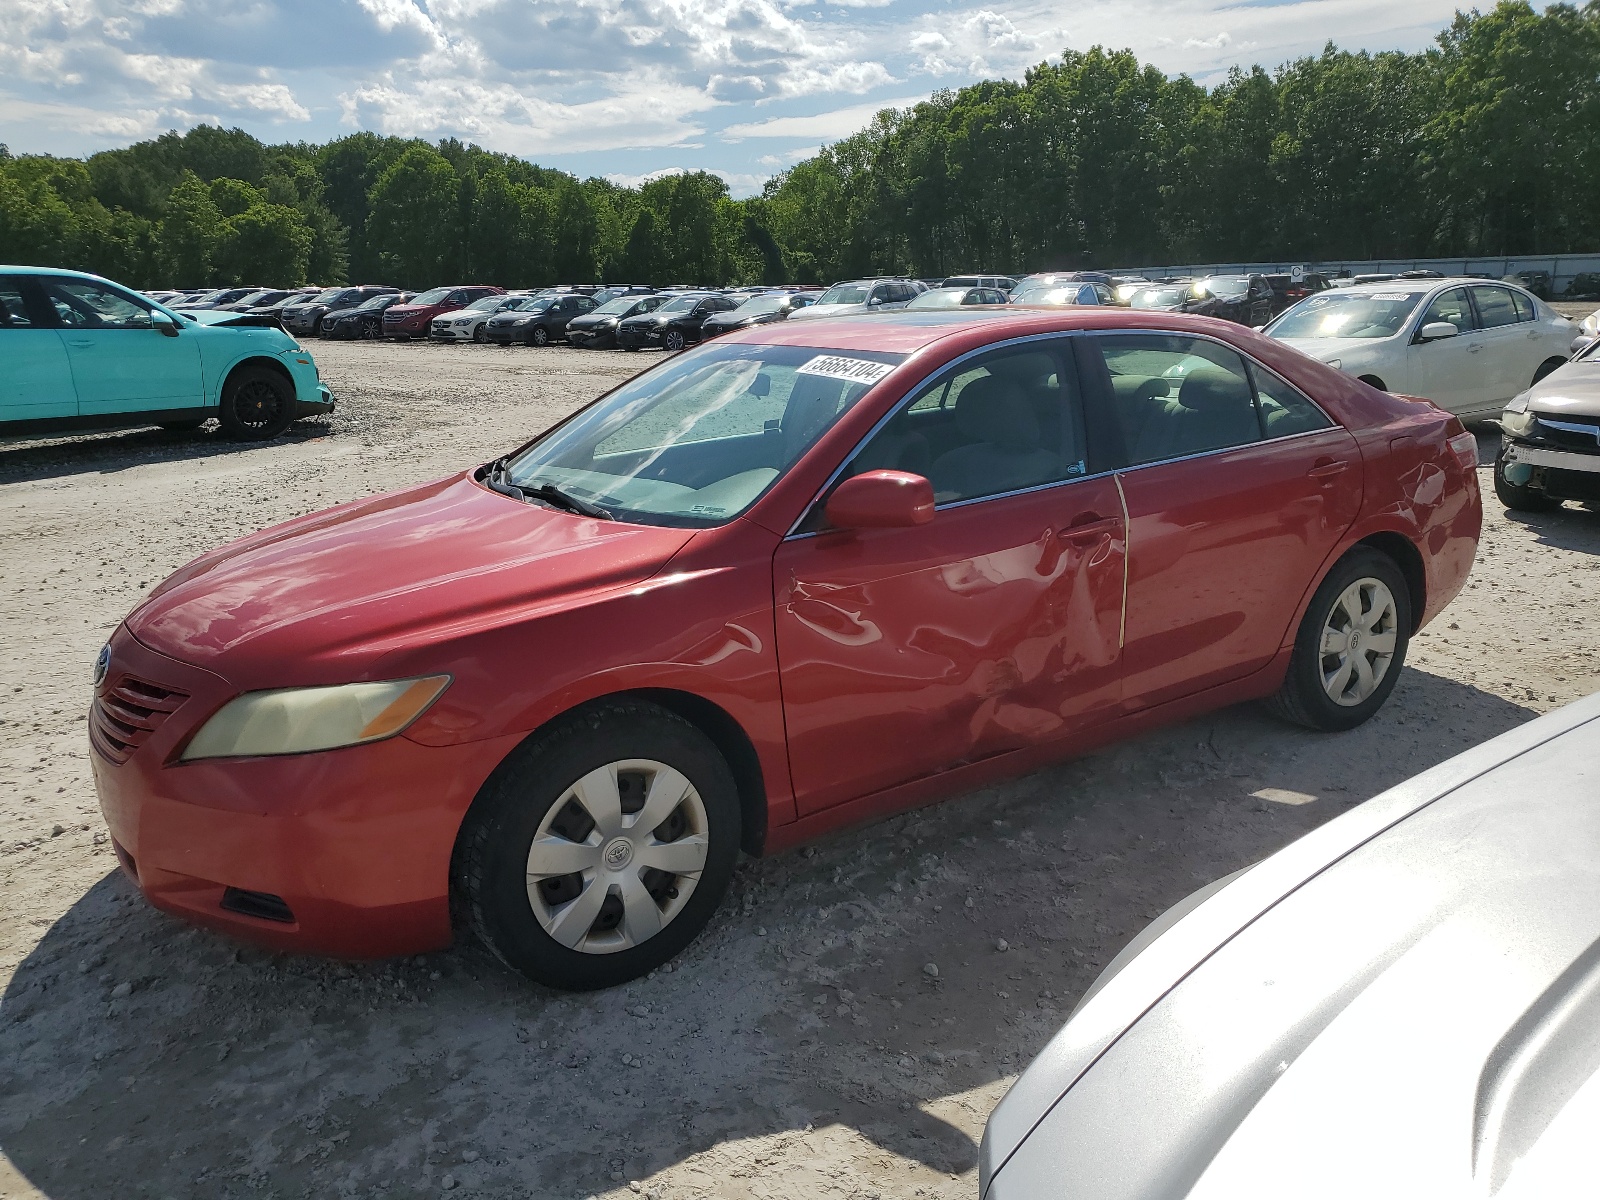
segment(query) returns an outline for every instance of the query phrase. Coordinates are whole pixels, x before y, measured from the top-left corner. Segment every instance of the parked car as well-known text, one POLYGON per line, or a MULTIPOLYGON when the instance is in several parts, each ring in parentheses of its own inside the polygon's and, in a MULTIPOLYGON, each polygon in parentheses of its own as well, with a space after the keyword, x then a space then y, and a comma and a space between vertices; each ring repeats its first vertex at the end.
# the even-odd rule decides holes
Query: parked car
POLYGON ((530 346, 544 346, 565 337, 568 324, 572 319, 595 311, 597 304, 587 295, 576 293, 548 293, 535 295, 517 309, 492 316, 482 327, 484 340, 504 346, 519 343, 530 346))
POLYGON ((616 299, 626 296, 636 297, 657 294, 657 289, 644 285, 632 285, 616 284, 605 287, 591 296, 597 306, 603 306, 616 299))
POLYGON ((1083 305, 1116 305, 1116 297, 1109 283, 1079 278, 1079 273, 1065 274, 1048 274, 1032 276, 1022 282, 1010 293, 1009 300, 1012 304, 1042 306, 1083 305))
POLYGON ((1275 314, 1273 290, 1263 275, 1246 275, 1213 275, 1196 280, 1191 286, 1190 295, 1177 311, 1223 319, 1258 328, 1267 324, 1275 314))
POLYGON ((924 289, 918 281, 880 278, 859 280, 835 284, 823 292, 814 303, 797 312, 791 313, 791 319, 813 319, 903 308, 924 289))
POLYGON ((1121 275, 1113 277, 1111 287, 1116 303, 1125 306, 1129 304, 1133 296, 1149 286, 1152 281, 1140 276, 1126 276, 1121 275))
POLYGON ((940 288, 921 293, 906 306, 907 310, 950 309, 972 306, 1006 305, 1009 301, 1007 293, 999 288, 974 286, 954 286, 940 288))
POLYGON ((566 324, 565 335, 568 343, 576 347, 601 350, 617 348, 617 325, 627 318, 652 312, 672 297, 660 294, 639 294, 629 293, 614 297, 600 304, 588 313, 570 318, 566 324))
POLYGON ((232 287, 212 290, 197 297, 191 297, 175 304, 173 307, 184 310, 210 310, 233 302, 262 290, 258 285, 247 287, 232 287))
POLYGON ((277 289, 257 289, 235 300, 208 306, 215 311, 241 312, 278 302, 294 293, 287 290, 277 289))
POLYGON ((337 311, 325 317, 323 324, 323 337, 333 339, 353 339, 374 340, 383 337, 382 323, 383 315, 390 307, 411 302, 415 296, 407 291, 374 296, 354 308, 337 311))
POLYGON ((1273 313, 1279 313, 1308 296, 1327 290, 1332 286, 1323 274, 1307 271, 1300 279, 1296 279, 1290 274, 1269 274, 1264 277, 1272 292, 1273 313))
POLYGON ((266 317, 281 326, 281 315, 285 308, 305 302, 319 293, 323 289, 297 289, 288 292, 278 299, 267 303, 257 304, 241 310, 252 315, 266 317))
POLYGON ((822 293, 818 290, 771 290, 752 297, 728 311, 710 313, 703 321, 700 333, 701 339, 708 339, 734 330, 786 320, 793 313, 814 303, 822 293))
POLYGON ((1305 353, 1381 389, 1425 397, 1467 420, 1497 416, 1508 401, 1565 362, 1577 330, 1574 324, 1519 287, 1460 279, 1395 281, 1333 290, 1308 298, 1275 319, 1266 332, 1305 353))
POLYGON ((286 305, 279 313, 284 330, 298 337, 320 336, 329 314, 355 308, 375 296, 398 293, 398 288, 381 285, 355 285, 329 288, 301 303, 286 305))
POLYGON ((535 297, 529 294, 514 295, 506 294, 481 297, 462 308, 434 317, 430 329, 431 340, 451 342, 469 341, 483 343, 488 341, 485 329, 487 321, 495 315, 505 312, 529 311, 536 302, 535 297))
POLYGON ((506 294, 504 288, 485 285, 456 285, 434 288, 418 294, 408 303, 394 305, 385 310, 382 317, 384 337, 396 340, 409 340, 414 337, 426 336, 430 329, 432 320, 443 313, 457 310, 485 296, 506 294))
MULTIPOLYGON (((678 351, 701 340, 703 323, 713 314, 735 311, 739 305, 733 300, 720 294, 689 292, 669 296, 665 302, 652 311, 626 318, 618 323, 615 334, 616 344, 625 350, 635 351, 644 348, 678 351)), ((790 319, 809 310, 803 308, 790 311, 790 319)))
POLYGON ((997 289, 1003 292, 1010 292, 1016 285, 1016 279, 1007 275, 954 275, 930 285, 930 288, 984 288, 997 289))
POLYGON ((1495 491, 1506 508, 1515 511, 1546 511, 1558 508, 1565 499, 1600 505, 1600 343, 1592 342, 1578 355, 1511 400, 1499 421, 1503 439, 1495 464, 1495 491))
POLYGON ((1240 325, 1150 313, 1136 332, 1121 309, 1006 310, 985 321, 935 322, 917 314, 761 325, 668 357, 491 464, 293 521, 205 554, 160 585, 113 634, 92 699, 93 770, 117 854, 151 901, 168 912, 282 949, 374 957, 431 951, 451 941, 453 907, 511 966, 553 986, 592 989, 641 976, 684 948, 720 904, 740 850, 765 854, 1165 722, 1264 696, 1288 719, 1318 729, 1350 729, 1378 711, 1400 674, 1409 642, 1464 586, 1480 528, 1475 439, 1434 405, 1376 392, 1240 325), (126 704, 154 715, 127 723, 126 704))
POLYGON ((1330 821, 1267 859, 1198 891, 1147 926, 1102 972, 1064 1026, 1009 1090, 989 1118, 980 1151, 978 1195, 984 1200, 1163 1200, 1170 1197, 1555 1197, 1587 1190, 1600 1111, 1596 948, 1600 946, 1600 815, 1593 784, 1600 772, 1600 696, 1590 696, 1458 755, 1330 821))
POLYGON ((97 275, 43 268, 0 266, 0 411, 0 436, 147 425, 177 430, 197 429, 207 418, 218 418, 226 435, 243 440, 275 437, 297 418, 333 410, 334 401, 309 354, 281 331, 249 315, 202 311, 184 315, 97 275))
POLYGON ((1526 270, 1505 275, 1501 281, 1518 284, 1539 299, 1547 301, 1552 298, 1552 279, 1548 271, 1526 270))
POLYGON ((1194 298, 1193 291, 1194 279, 1180 279, 1152 284, 1134 292, 1128 302, 1131 309, 1164 312, 1182 312, 1188 302, 1194 298))
POLYGON ((1574 275, 1567 288, 1565 294, 1566 300, 1589 300, 1600 299, 1600 273, 1592 272, 1581 272, 1574 275))

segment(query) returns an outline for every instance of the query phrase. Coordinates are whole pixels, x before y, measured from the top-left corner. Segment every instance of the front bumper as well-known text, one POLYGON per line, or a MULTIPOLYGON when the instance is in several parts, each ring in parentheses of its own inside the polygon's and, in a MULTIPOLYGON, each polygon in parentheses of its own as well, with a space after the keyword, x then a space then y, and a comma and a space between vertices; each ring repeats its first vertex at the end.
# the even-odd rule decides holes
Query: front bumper
POLYGON ((383 335, 387 338, 407 339, 427 336, 430 327, 428 322, 420 320, 403 322, 385 322, 383 326, 383 335))
POLYGON ((1522 463, 1531 466, 1567 471, 1600 474, 1600 453, 1590 454, 1575 451, 1547 449, 1508 439, 1505 447, 1504 458, 1507 463, 1522 463))
POLYGON ((615 348, 618 342, 616 329, 574 329, 569 326, 566 335, 567 341, 574 347, 589 349, 608 349, 615 348))
POLYGON ((112 664, 95 702, 130 678, 187 695, 119 764, 95 744, 90 752, 97 792, 122 865, 153 906, 190 922, 279 950, 375 959, 439 949, 451 941, 448 895, 450 857, 462 817, 481 783, 517 739, 508 738, 448 747, 427 747, 401 736, 379 743, 305 755, 179 763, 175 756, 192 731, 236 692, 222 677, 151 651, 121 627, 112 638, 112 664), (236 910, 239 893, 281 901, 283 920, 236 910))
POLYGON ((485 331, 485 337, 489 342, 502 345, 508 345, 522 342, 526 340, 526 332, 528 327, 508 326, 486 326, 485 331))
POLYGON ((319 383, 317 387, 317 394, 315 398, 297 398, 296 403, 295 419, 332 412, 336 406, 336 401, 327 385, 319 383))
POLYGON ((449 326, 445 327, 433 326, 430 331, 430 340, 449 342, 472 341, 475 330, 471 327, 461 327, 449 326))
POLYGON ((642 328, 619 327, 615 337, 616 344, 621 347, 644 348, 661 348, 663 343, 664 329, 650 327, 642 328))

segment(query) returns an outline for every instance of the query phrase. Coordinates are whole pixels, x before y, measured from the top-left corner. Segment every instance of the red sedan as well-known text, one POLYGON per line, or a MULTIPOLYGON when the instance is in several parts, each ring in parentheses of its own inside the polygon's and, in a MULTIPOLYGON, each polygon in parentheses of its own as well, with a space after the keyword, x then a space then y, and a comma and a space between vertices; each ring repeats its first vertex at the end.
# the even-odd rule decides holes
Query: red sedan
POLYGON ((740 851, 763 854, 1207 709, 1254 699, 1313 729, 1348 729, 1371 716, 1394 688, 1411 635, 1449 603, 1469 574, 1481 523, 1474 437, 1432 404, 1384 394, 1233 323, 1125 310, 997 310, 780 323, 728 335, 639 375, 497 463, 290 522, 204 555, 163 583, 119 628, 99 661, 90 727, 98 792, 123 865, 160 909, 284 949, 374 957, 438 949, 451 941, 451 897, 496 953, 535 980, 570 989, 613 985, 662 964, 695 937, 719 902, 740 851))

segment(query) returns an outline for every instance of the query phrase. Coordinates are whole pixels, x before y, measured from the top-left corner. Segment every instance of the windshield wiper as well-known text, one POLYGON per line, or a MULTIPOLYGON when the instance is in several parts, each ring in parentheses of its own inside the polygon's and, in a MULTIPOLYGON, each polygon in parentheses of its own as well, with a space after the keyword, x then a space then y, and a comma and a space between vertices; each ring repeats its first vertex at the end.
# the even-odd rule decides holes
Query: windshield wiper
POLYGON ((552 483, 521 485, 510 482, 506 466, 507 458, 502 458, 490 464, 484 480, 495 491, 522 500, 538 500, 550 505, 593 518, 615 520, 613 514, 603 507, 574 495, 552 483))

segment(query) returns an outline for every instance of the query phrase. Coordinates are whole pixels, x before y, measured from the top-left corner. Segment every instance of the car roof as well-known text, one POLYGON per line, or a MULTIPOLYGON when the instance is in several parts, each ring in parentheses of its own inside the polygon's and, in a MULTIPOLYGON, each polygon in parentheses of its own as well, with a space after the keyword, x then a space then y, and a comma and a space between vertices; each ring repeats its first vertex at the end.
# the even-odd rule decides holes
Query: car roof
POLYGON ((1515 282, 1464 276, 1429 277, 1421 278, 1402 278, 1397 276, 1385 280, 1351 284, 1339 289, 1342 294, 1363 294, 1392 292, 1397 290, 1428 291, 1433 289, 1471 284, 1503 286, 1524 290, 1515 282))

